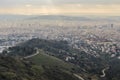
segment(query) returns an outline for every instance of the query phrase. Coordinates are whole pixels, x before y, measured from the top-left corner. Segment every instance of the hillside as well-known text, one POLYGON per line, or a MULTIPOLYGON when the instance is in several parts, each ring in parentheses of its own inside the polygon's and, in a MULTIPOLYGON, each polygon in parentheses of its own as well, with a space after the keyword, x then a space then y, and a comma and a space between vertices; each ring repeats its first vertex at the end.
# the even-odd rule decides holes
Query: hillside
POLYGON ((4 56, 0 55, 0 80, 80 80, 71 74, 67 72, 63 71, 56 67, 51 67, 42 65, 36 66, 38 65, 33 64, 30 62, 26 60, 21 60, 6 56, 4 56))
MULTIPOLYGON (((106 79, 104 80, 114 80, 112 79, 118 80, 119 78, 119 73, 120 67, 119 69, 120 63, 119 63, 120 61, 116 57, 114 58, 109 57, 109 54, 103 54, 103 53, 99 51, 99 53, 101 53, 100 57, 96 57, 91 54, 85 52, 71 47, 66 41, 61 41, 49 40, 37 39, 33 39, 28 41, 27 41, 23 43, 17 45, 8 49, 9 50, 2 52, 5 54, 10 56, 19 57, 21 58, 27 56, 34 54, 35 54, 37 47, 40 51, 40 53, 39 54, 28 59, 27 60, 31 61, 33 63, 38 66, 46 66, 53 69, 57 68, 61 70, 70 74, 73 73, 77 73, 81 75, 86 79, 90 78, 100 80, 106 79), (105 72, 102 71, 108 67, 110 68, 105 71, 106 77, 105 75, 102 79, 100 76, 105 72), (112 73, 113 71, 113 75, 112 73)), ((90 46, 86 46, 86 48, 90 49, 90 46)))
POLYGON ((58 58, 64 61, 66 61, 67 57, 68 59, 68 57, 75 58, 70 60, 69 58, 69 61, 66 62, 68 62, 72 63, 81 67, 84 67, 85 71, 87 72, 87 71, 99 74, 99 72, 107 65, 104 65, 106 61, 104 63, 101 58, 97 58, 92 56, 93 55, 88 54, 83 51, 76 49, 73 48, 69 46, 69 44, 65 41, 61 41, 49 40, 37 39, 34 39, 30 40, 26 42, 19 44, 17 46, 9 48, 8 52, 10 52, 6 55, 19 56, 24 56, 22 57, 35 53, 35 48, 41 49, 46 52, 44 52, 44 53, 58 58), (91 68, 94 67, 94 69, 91 68), (95 70, 94 72, 92 71, 95 70), (99 65, 99 69, 98 67, 99 65), (97 69, 97 73, 96 71, 97 69))
POLYGON ((62 69, 66 69, 67 71, 67 69, 72 71, 72 69, 76 68, 75 65, 71 64, 72 63, 67 63, 53 56, 51 56, 47 54, 44 54, 46 53, 42 50, 39 50, 39 54, 33 57, 27 59, 29 60, 39 66, 39 65, 43 65, 53 67, 58 67, 62 69))

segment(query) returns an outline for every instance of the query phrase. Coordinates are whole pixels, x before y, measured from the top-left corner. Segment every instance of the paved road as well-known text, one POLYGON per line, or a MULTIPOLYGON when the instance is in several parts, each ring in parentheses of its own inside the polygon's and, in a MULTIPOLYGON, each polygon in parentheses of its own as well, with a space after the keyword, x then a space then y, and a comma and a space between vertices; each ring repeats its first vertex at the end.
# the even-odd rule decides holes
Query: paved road
POLYGON ((109 67, 106 68, 102 70, 102 75, 99 76, 101 77, 105 77, 106 75, 105 71, 109 69, 109 67))
POLYGON ((73 75, 75 76, 81 80, 86 80, 80 76, 76 74, 73 75))

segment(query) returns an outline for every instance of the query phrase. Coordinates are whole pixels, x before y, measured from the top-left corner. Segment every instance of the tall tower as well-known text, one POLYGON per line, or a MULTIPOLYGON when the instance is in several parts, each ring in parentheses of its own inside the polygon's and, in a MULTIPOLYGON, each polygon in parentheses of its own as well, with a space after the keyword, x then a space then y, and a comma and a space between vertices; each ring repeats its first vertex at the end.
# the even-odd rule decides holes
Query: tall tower
POLYGON ((111 28, 115 27, 114 26, 114 24, 111 24, 111 28))

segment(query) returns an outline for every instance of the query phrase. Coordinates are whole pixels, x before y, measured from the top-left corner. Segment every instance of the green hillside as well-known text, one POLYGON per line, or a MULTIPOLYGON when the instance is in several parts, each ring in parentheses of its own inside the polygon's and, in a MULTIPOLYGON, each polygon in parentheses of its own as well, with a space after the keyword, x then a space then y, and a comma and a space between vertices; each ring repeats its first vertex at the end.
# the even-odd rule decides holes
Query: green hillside
MULTIPOLYGON (((101 57, 96 57, 92 56, 92 55, 80 50, 72 48, 73 47, 69 46, 68 42, 64 41, 49 40, 39 39, 32 39, 22 43, 21 43, 13 47, 11 47, 6 51, 3 52, 4 55, 13 56, 11 57, 18 58, 22 58, 27 56, 34 55, 35 54, 37 50, 35 49, 40 49, 38 54, 36 56, 32 56, 31 58, 24 60, 27 60, 33 64, 35 65, 33 67, 38 69, 35 71, 40 71, 36 73, 40 74, 38 73, 43 74, 45 72, 49 73, 45 75, 50 75, 49 78, 50 77, 57 77, 55 76, 52 75, 54 74, 56 75, 56 73, 62 77, 65 75, 60 75, 61 73, 62 72, 68 75, 71 75, 72 77, 72 73, 78 73, 81 75, 82 73, 83 78, 87 79, 90 78, 96 79, 96 78, 101 80, 100 75, 104 74, 102 72, 103 69, 109 66, 109 68, 110 69, 106 70, 106 77, 103 78, 106 80, 118 80, 119 78, 119 72, 120 70, 119 65, 120 67, 119 59, 109 58, 104 57, 104 55, 101 55, 101 57), (66 62, 65 62, 67 57, 72 58, 74 59, 70 59, 66 62), (49 74, 53 74, 51 75, 49 74), (48 71, 50 72, 47 72, 48 71), (113 73, 115 74, 112 74, 113 73)), ((89 46, 85 47, 89 49, 91 47, 89 46)), ((50 78, 53 80, 55 79, 50 78)), ((60 76, 59 78, 61 79, 60 76)), ((56 80, 58 80, 57 78, 56 80)))
POLYGON ((47 55, 43 50, 39 50, 39 54, 35 56, 30 58, 31 59, 27 59, 39 66, 40 65, 48 66, 51 67, 55 67, 66 70, 73 71, 78 70, 78 66, 77 68, 76 65, 69 63, 67 63, 53 56, 47 55))
POLYGON ((37 65, 31 63, 30 61, 26 60, 22 60, 13 58, 8 56, 4 56, 0 55, 0 80, 80 80, 71 74, 67 72, 63 71, 60 69, 56 67, 50 67, 42 65, 37 66, 37 65))

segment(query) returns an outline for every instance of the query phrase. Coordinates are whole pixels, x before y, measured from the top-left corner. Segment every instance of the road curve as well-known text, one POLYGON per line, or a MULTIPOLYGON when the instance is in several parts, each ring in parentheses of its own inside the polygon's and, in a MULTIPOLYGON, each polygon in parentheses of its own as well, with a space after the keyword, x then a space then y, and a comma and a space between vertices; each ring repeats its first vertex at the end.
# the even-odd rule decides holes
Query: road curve
POLYGON ((109 67, 106 68, 102 70, 102 75, 99 76, 102 77, 102 78, 106 76, 106 75, 105 71, 109 69, 109 67))

